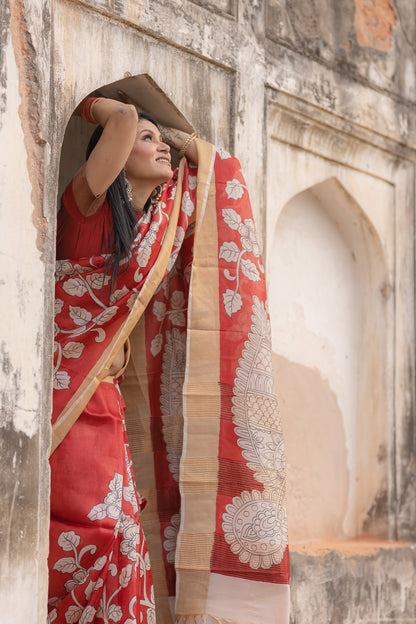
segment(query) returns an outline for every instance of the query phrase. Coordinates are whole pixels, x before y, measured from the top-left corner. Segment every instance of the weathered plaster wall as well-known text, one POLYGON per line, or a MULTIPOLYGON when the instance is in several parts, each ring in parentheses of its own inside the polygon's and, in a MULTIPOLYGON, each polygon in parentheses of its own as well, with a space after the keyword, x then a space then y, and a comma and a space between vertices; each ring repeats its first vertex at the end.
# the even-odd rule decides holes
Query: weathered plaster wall
POLYGON ((415 553, 413 547, 393 542, 364 552, 354 540, 348 554, 340 540, 369 532, 381 539, 416 539, 416 433, 414 403, 414 230, 416 122, 416 8, 413 0, 182 0, 9 0, 1 5, 0 89, 1 188, 0 197, 1 378, 0 459, 4 481, 1 518, 0 591, 2 617, 17 624, 44 620, 45 606, 48 475, 46 453, 49 438, 52 274, 58 168, 65 127, 74 107, 87 93, 126 74, 150 73, 204 137, 235 151, 243 164, 264 249, 271 296, 272 326, 283 418, 286 424, 292 549, 292 623, 416 622, 414 588, 415 553), (332 262, 327 281, 320 277, 326 263, 332 262), (332 538, 324 551, 313 540, 332 538))
POLYGON ((1 57, 0 156, 0 265, 0 352, 1 374, 0 405, 0 470, 2 477, 0 527, 0 591, 1 619, 5 622, 44 621, 46 610, 46 569, 48 518, 47 514, 49 478, 47 456, 49 439, 50 389, 50 349, 52 261, 53 255, 53 234, 48 228, 48 222, 54 220, 51 203, 47 203, 48 192, 44 190, 44 170, 49 165, 48 128, 48 115, 41 103, 49 101, 49 51, 50 35, 49 4, 46 0, 33 7, 21 2, 3 3, 0 10, 2 41, 1 57))

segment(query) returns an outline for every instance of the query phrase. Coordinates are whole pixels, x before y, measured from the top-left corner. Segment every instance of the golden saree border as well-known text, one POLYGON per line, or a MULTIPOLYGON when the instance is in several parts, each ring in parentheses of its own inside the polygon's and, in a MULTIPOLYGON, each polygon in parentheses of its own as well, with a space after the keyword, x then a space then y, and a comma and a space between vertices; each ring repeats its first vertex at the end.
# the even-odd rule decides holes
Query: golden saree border
POLYGON ((216 198, 214 170, 215 151, 211 145, 199 142, 197 146, 199 158, 197 186, 197 211, 193 261, 188 306, 187 351, 183 396, 184 430, 179 482, 181 497, 181 521, 177 541, 175 565, 177 575, 175 612, 177 617, 182 614, 205 613, 209 584, 211 556, 215 538, 216 508, 221 401, 219 381, 220 361, 218 282, 218 236, 216 219, 211 218, 215 211, 216 198), (205 305, 208 297, 211 305, 205 305))
POLYGON ((177 191, 174 201, 172 210, 162 246, 155 263, 145 281, 128 316, 111 341, 84 379, 52 426, 52 441, 50 454, 52 454, 63 440, 80 415, 100 383, 106 376, 114 358, 135 326, 160 283, 166 270, 175 237, 181 202, 181 189, 184 167, 184 162, 181 162, 178 173, 177 191))

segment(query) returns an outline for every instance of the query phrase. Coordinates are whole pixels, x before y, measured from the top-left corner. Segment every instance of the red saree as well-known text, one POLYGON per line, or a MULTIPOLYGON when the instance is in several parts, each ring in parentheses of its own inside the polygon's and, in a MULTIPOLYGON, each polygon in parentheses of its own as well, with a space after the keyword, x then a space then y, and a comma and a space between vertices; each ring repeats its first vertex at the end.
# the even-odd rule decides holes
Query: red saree
MULTIPOLYGON (((121 273, 115 291, 108 302, 108 280, 104 276, 105 256, 62 262, 57 265, 54 430, 54 448, 58 448, 68 428, 87 405, 108 370, 115 353, 130 334, 133 355, 122 385, 132 459, 139 490, 149 502, 140 519, 147 537, 155 587, 157 622, 260 622, 288 623, 288 564, 283 443, 273 383, 270 340, 263 271, 245 184, 237 161, 228 154, 198 140, 199 165, 197 175, 182 162, 177 181, 167 186, 154 213, 142 220, 133 247, 134 258, 121 273)), ((104 613, 103 587, 114 577, 121 588, 128 574, 140 576, 140 556, 103 576, 113 562, 88 563, 92 578, 77 585, 78 594, 93 586, 82 610, 74 611, 73 622, 112 621, 131 623, 154 617, 151 605, 140 611, 120 600, 119 609, 104 613), (102 587, 97 589, 97 578, 103 578, 102 587)), ((91 506, 99 512, 121 487, 103 471, 97 477, 104 485, 104 495, 91 506)), ((78 461, 90 454, 100 456, 100 444, 82 433, 74 446, 78 461)), ((113 430, 100 422, 99 436, 112 438, 113 430)), ((65 530, 72 538, 60 538, 67 550, 74 541, 69 523, 65 530)), ((63 447, 81 424, 77 421, 62 444, 63 447)), ((75 572, 60 572, 67 582, 75 572)), ((89 546, 81 540, 72 550, 89 546)), ((92 475, 81 476, 79 488, 92 475)), ((88 553, 97 556, 102 544, 88 553)))

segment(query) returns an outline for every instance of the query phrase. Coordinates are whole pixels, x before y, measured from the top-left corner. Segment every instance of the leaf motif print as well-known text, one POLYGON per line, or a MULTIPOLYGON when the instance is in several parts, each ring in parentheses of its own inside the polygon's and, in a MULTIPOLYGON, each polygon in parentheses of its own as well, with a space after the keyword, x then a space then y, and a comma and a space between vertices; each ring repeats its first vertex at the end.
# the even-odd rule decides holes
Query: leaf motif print
POLYGON ((54 307, 54 311, 55 315, 60 314, 62 311, 64 305, 64 301, 61 299, 56 297, 54 307))
POLYGON ((63 285, 63 290, 68 294, 72 296, 78 297, 82 297, 87 291, 87 287, 84 281, 81 277, 76 277, 68 279, 63 285))
POLYGON ((56 608, 55 607, 48 615, 47 620, 47 624, 51 624, 56 620, 58 616, 56 608))
POLYGON ((95 570, 99 571, 103 569, 105 565, 107 560, 107 556, 103 555, 103 556, 97 558, 95 562, 94 561, 94 566, 93 566, 95 570))
POLYGON ((238 231, 241 237, 241 243, 246 252, 252 252, 257 259, 260 255, 260 248, 258 244, 254 222, 252 219, 245 219, 243 223, 239 224, 238 231))
POLYGON ((227 195, 228 199, 239 200, 243 196, 245 188, 241 182, 234 177, 231 181, 227 181, 225 190, 227 195))
POLYGON ((138 294, 136 293, 132 293, 129 298, 126 304, 129 311, 131 311, 137 298, 138 294))
POLYGON ((63 557, 55 562, 52 569, 56 570, 60 572, 65 573, 72 574, 77 568, 76 562, 74 557, 63 557))
POLYGON ((175 263, 178 257, 178 250, 176 247, 175 250, 170 256, 169 261, 168 259, 167 271, 170 272, 174 266, 175 263))
POLYGON ((67 592, 67 593, 71 593, 79 584, 76 580, 72 579, 70 579, 64 583, 65 588, 67 592))
POLYGON ((195 209, 195 206, 190 196, 189 191, 185 191, 183 194, 182 201, 182 209, 185 214, 189 217, 191 217, 195 209))
POLYGON ((102 325, 106 323, 114 317, 118 310, 118 306, 112 306, 107 308, 94 319, 94 320, 97 325, 102 325))
POLYGON ((106 505, 103 503, 99 503, 93 507, 87 515, 88 518, 92 521, 101 520, 105 518, 107 514, 106 511, 106 505))
POLYGON ((164 302, 160 301, 155 301, 153 307, 153 313, 158 321, 161 322, 164 320, 166 313, 166 305, 164 302))
POLYGON ((222 215, 225 222, 231 229, 236 230, 237 230, 241 223, 241 216, 232 208, 224 208, 226 209, 222 209, 222 215))
POLYGON ((224 148, 218 147, 216 147, 216 150, 221 160, 225 160, 231 158, 231 156, 228 151, 227 152, 224 148))
POLYGON ((175 559, 175 555, 177 539, 179 528, 180 522, 180 518, 179 514, 174 514, 170 520, 170 524, 164 530, 164 535, 165 539, 163 542, 163 547, 167 554, 166 557, 170 563, 174 563, 175 559))
POLYGON ((132 564, 127 564, 121 571, 119 578, 119 582, 121 587, 126 588, 128 585, 131 579, 132 575, 132 564))
POLYGON ((120 621, 123 615, 122 610, 120 606, 115 604, 111 604, 109 608, 107 614, 108 612, 108 619, 116 623, 120 621))
POLYGON ((184 272, 184 276, 186 283, 189 283, 191 278, 192 272, 192 264, 189 264, 185 267, 184 272))
POLYGON ((172 186, 171 187, 171 193, 169 198, 170 200, 174 200, 175 199, 177 187, 176 184, 172 186))
POLYGON ((150 226, 149 230, 143 239, 140 245, 137 255, 137 263, 139 267, 143 267, 147 266, 149 260, 151 255, 153 245, 156 241, 159 228, 159 224, 156 222, 152 222, 150 226))
POLYGON ((184 312, 185 300, 184 296, 182 292, 177 290, 172 293, 171 298, 171 309, 169 312, 169 317, 172 324, 184 327, 186 323, 185 315, 184 312))
POLYGON ((79 624, 89 624, 93 622, 95 618, 96 610, 92 605, 87 605, 87 607, 85 608, 79 621, 79 624))
POLYGON ((61 371, 59 370, 54 373, 53 380, 53 388, 56 390, 65 390, 69 388, 71 379, 70 375, 65 371, 61 371))
POLYGON ((188 175, 188 179, 189 189, 194 191, 197 185, 197 176, 188 175))
POLYGON ((85 345, 79 342, 71 341, 64 346, 62 353, 64 357, 68 359, 73 358, 78 359, 81 355, 84 349, 85 345))
POLYGON ((82 608, 79 606, 75 605, 71 605, 67 610, 65 613, 65 619, 67 624, 74 624, 78 623, 80 618, 82 614, 82 608))
POLYGON ((153 356, 156 356, 161 350, 163 341, 163 337, 161 333, 158 333, 152 340, 150 350, 153 356))
POLYGON ((91 321, 92 317, 92 313, 86 309, 76 306, 69 305, 69 315, 75 324, 79 326, 83 326, 87 325, 89 321, 91 321))
POLYGON ((239 247, 236 243, 232 241, 228 242, 226 241, 221 245, 219 253, 219 258, 224 260, 227 262, 237 262, 240 251, 239 247))
POLYGON ((254 282, 260 281, 260 274, 257 268, 253 262, 249 259, 242 258, 241 263, 241 269, 243 274, 249 279, 254 282))
POLYGON ((95 583, 91 580, 90 580, 87 586, 84 590, 84 593, 87 601, 89 601, 91 595, 93 590, 94 590, 95 583))
POLYGON ((68 260, 58 260, 56 264, 56 274, 59 276, 65 275, 69 275, 74 272, 74 268, 70 261, 68 260))
POLYGON ((231 317, 231 316, 242 308, 243 302, 241 295, 237 292, 230 289, 227 289, 223 294, 223 301, 226 313, 231 317))
POLYGON ((121 289, 118 289, 113 292, 110 298, 110 303, 113 304, 124 296, 128 294, 129 293, 129 289, 124 285, 121 289))
POLYGON ((105 275, 101 273, 94 273, 92 274, 88 274, 85 279, 90 287, 95 290, 100 290, 110 282, 110 275, 105 275))
MULTIPOLYGON (((151 255, 152 249, 153 248, 149 245, 145 247, 140 247, 140 248, 137 255, 137 259, 138 267, 141 268, 146 267, 149 261, 151 255)), ((135 275, 135 278, 138 283, 141 279, 142 275, 139 271, 137 278, 137 280, 135 275)))
POLYGON ((178 226, 176 230, 175 236, 173 244, 173 247, 177 247, 181 245, 184 239, 185 235, 185 231, 183 227, 182 226, 178 226))

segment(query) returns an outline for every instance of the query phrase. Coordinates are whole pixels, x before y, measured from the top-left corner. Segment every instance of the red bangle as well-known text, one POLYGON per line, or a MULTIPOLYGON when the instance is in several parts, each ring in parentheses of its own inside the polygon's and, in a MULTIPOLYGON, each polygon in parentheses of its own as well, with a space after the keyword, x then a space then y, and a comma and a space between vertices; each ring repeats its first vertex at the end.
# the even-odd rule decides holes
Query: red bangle
POLYGON ((80 114, 83 119, 88 122, 96 124, 98 123, 94 117, 91 110, 92 106, 96 100, 101 99, 97 97, 87 97, 81 102, 80 109, 80 114))

